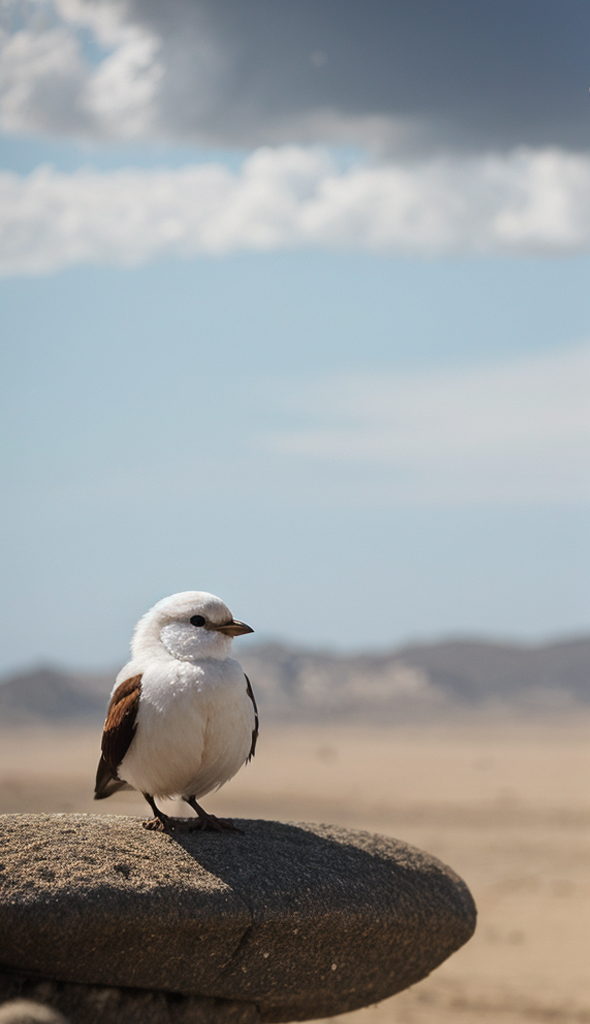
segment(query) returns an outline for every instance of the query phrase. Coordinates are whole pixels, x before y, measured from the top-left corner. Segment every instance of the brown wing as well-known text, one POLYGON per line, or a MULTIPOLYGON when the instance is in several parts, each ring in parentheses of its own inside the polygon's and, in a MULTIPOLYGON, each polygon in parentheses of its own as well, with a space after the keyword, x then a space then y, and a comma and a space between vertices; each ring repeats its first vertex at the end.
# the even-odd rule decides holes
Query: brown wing
POLYGON ((127 785, 118 779, 118 768, 128 750, 135 733, 136 727, 135 721, 141 692, 141 674, 121 682, 115 690, 109 704, 101 742, 102 753, 97 772, 95 790, 95 799, 102 799, 127 785))
POLYGON ((249 678, 245 675, 248 696, 249 696, 253 704, 255 719, 255 724, 252 733, 252 742, 250 752, 247 761, 249 762, 255 754, 256 745, 259 731, 259 719, 257 705, 249 678))

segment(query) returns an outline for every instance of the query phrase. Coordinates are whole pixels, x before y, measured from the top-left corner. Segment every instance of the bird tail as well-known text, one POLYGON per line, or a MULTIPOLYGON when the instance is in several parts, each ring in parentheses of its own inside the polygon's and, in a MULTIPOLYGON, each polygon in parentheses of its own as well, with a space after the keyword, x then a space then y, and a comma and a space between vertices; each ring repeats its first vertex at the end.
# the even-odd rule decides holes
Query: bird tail
POLYGON ((121 790, 131 790, 133 787, 123 781, 116 778, 102 755, 101 756, 97 771, 94 795, 94 800, 104 799, 121 790))

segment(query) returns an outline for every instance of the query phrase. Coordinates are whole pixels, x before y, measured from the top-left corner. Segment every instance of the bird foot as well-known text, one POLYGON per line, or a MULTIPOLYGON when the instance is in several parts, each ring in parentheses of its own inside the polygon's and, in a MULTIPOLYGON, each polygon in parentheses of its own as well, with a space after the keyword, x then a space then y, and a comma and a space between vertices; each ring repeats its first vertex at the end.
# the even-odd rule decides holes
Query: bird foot
POLYGON ((168 833, 172 832, 174 830, 171 824, 171 819, 169 818, 164 819, 159 817, 155 817, 152 819, 142 821, 142 825, 145 829, 150 830, 168 833))
POLYGON ((146 830, 161 832, 168 834, 179 833, 189 833, 199 831, 232 832, 241 833, 241 830, 236 827, 231 820, 219 818, 200 809, 199 816, 195 818, 183 818, 167 816, 163 813, 141 823, 146 830))
POLYGON ((241 830, 236 827, 230 819, 226 819, 218 818, 213 815, 207 814, 199 817, 195 822, 193 819, 191 831, 203 831, 230 832, 241 833, 241 830))
POLYGON ((142 822, 144 829, 162 832, 168 834, 183 832, 190 832, 194 830, 194 823, 192 818, 185 819, 167 816, 162 816, 162 818, 156 817, 142 822))
POLYGON ((160 832, 167 834, 180 833, 189 833, 197 831, 240 832, 233 824, 231 820, 218 818, 213 815, 208 815, 203 818, 183 818, 167 816, 157 817, 142 822, 143 827, 148 830, 160 832))

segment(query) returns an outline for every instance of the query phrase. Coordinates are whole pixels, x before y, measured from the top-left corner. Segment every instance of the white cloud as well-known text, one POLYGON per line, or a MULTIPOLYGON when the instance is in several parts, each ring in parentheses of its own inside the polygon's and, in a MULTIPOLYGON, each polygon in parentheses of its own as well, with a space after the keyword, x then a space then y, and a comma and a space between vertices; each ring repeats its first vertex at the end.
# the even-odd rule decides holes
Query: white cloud
POLYGON ((54 27, 41 33, 33 33, 23 29, 11 36, 7 33, 0 33, 1 60, 0 67, 0 115, 2 127, 9 131, 55 131, 62 127, 65 107, 68 111, 68 123, 71 131, 80 132, 85 128, 86 117, 74 100, 84 87, 85 70, 75 38, 63 27, 54 27))
POLYGON ((281 397, 284 406, 308 421, 305 427, 264 437, 262 446, 283 456, 348 467, 352 474, 362 465, 380 470, 380 491, 385 487, 390 499, 433 502, 522 501, 572 502, 590 500, 590 343, 546 354, 532 356, 485 368, 448 370, 426 374, 362 375, 325 379, 281 397))
POLYGON ((147 9, 145 4, 119 0, 101 0, 100 5, 79 0, 33 0, 20 5, 21 25, 14 31, 0 31, 0 125, 11 133, 35 132, 97 139, 148 140, 152 138, 205 140, 213 134, 207 128, 207 112, 215 105, 222 72, 228 62, 205 29, 198 6, 173 4, 160 13, 147 9))
POLYGON ((239 250, 264 251, 300 247, 366 250, 422 256, 453 254, 535 255, 585 252, 590 245, 590 157, 553 150, 517 150, 505 156, 439 158, 421 162, 356 166, 343 171, 334 164, 326 151, 294 147, 257 149, 236 173, 221 164, 201 164, 174 170, 125 169, 106 173, 88 169, 66 175, 45 165, 25 178, 9 172, 0 175, 0 271, 4 273, 42 273, 81 263, 132 265, 167 256, 187 258, 199 253, 221 254, 239 250))

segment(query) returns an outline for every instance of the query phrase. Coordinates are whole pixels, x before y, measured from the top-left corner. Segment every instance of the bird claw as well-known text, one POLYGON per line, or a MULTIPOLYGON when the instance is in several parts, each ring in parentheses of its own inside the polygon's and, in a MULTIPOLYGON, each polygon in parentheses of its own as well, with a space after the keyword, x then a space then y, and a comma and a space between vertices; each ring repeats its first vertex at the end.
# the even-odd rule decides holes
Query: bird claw
POLYGON ((227 832, 233 832, 241 834, 241 830, 236 827, 230 819, 222 819, 212 815, 208 815, 205 817, 200 817, 193 824, 191 831, 204 831, 227 832))
POLYGON ((174 830, 173 829, 170 824, 170 819, 163 820, 157 817, 151 819, 142 821, 142 825, 146 830, 150 830, 168 833, 174 830))
POLYGON ((207 815, 207 817, 199 818, 156 817, 142 822, 143 827, 147 830, 161 832, 166 834, 181 833, 189 833, 199 831, 232 832, 241 833, 241 830, 234 826, 232 820, 218 818, 213 815, 207 815))
POLYGON ((178 832, 188 832, 192 830, 192 820, 163 816, 162 818, 156 817, 148 820, 144 820, 142 824, 145 829, 170 834, 178 832))

